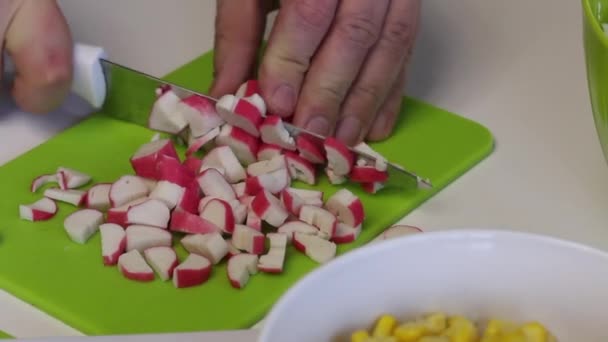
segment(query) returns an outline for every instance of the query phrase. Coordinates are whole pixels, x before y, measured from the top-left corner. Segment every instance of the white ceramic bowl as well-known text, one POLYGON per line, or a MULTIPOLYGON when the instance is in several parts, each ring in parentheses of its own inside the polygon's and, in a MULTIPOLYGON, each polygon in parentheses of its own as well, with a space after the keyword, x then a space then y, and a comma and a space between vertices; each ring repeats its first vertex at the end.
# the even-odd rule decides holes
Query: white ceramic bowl
POLYGON ((353 330, 370 326, 382 313, 392 313, 402 319, 432 311, 441 311, 452 314, 462 314, 477 320, 491 317, 518 321, 537 320, 547 326, 561 342, 608 342, 608 254, 585 246, 548 237, 523 233, 475 229, 426 233, 407 236, 361 248, 336 259, 310 273, 290 289, 277 303, 268 315, 258 342, 302 342, 346 341, 353 330))

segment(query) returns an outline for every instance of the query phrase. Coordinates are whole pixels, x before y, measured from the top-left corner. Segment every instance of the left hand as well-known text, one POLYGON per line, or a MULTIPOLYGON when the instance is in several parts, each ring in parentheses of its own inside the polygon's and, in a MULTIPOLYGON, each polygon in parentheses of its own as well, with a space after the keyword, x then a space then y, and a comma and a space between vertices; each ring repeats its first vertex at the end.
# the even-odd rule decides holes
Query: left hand
MULTIPOLYGON (((407 67, 417 32, 421 1, 417 0, 315 0, 284 0, 279 12, 260 66, 258 80, 269 111, 285 117, 294 114, 293 123, 324 135, 333 135, 351 146, 365 139, 374 141, 386 138, 391 134, 399 112, 407 67)), ((256 50, 263 33, 266 12, 261 2, 219 0, 217 24, 216 45, 219 66, 215 91, 222 87, 227 90, 236 87, 250 75, 256 50)))

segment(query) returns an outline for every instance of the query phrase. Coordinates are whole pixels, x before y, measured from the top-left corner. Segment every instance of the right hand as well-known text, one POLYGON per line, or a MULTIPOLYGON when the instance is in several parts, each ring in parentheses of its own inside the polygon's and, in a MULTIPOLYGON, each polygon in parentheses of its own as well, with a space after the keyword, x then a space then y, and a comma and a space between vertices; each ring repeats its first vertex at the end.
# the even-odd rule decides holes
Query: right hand
MULTIPOLYGON (((73 69, 73 44, 68 25, 55 0, 0 0, 0 35, 3 39, 6 52, 10 55, 17 73, 11 93, 16 103, 23 111, 35 113, 46 113, 59 107, 70 91, 73 69)), ((0 55, 0 67, 3 68, 2 55, 0 55)))

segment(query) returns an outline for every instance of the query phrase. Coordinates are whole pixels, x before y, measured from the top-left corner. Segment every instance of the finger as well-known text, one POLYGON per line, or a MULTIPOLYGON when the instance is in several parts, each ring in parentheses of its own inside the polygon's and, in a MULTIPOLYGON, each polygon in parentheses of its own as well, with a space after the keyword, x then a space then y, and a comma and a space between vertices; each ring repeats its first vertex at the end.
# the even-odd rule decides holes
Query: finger
POLYGON ((412 49, 416 33, 420 6, 420 0, 393 0, 389 8, 387 17, 384 23, 381 35, 379 39, 368 56, 357 79, 351 88, 341 109, 340 119, 336 131, 336 137, 347 144, 353 145, 363 140, 369 131, 378 111, 387 98, 397 79, 397 75, 404 65, 407 53, 412 49))
POLYGON ((270 1, 250 0, 218 0, 215 27, 214 54, 214 72, 213 83, 210 89, 210 94, 216 98, 226 94, 233 94, 243 82, 252 77, 258 49, 262 39, 266 22, 266 15, 269 9, 270 1))
POLYGON ((396 123, 398 117, 401 112, 404 89, 406 83, 407 65, 404 65, 395 82, 386 100, 380 108, 376 117, 371 126, 372 126, 366 137, 370 141, 380 141, 385 139, 390 136, 396 123))
POLYGON ((294 120, 295 125, 301 125, 320 134, 333 134, 340 107, 349 89, 357 75, 370 49, 378 39, 390 0, 375 1, 363 0, 350 0, 346 2, 342 2, 329 35, 315 57, 303 85, 294 120))
POLYGON ((43 113, 58 108, 70 91, 73 67, 72 63, 73 45, 68 25, 55 1, 51 0, 27 0, 22 2, 14 15, 5 35, 5 47, 12 59, 17 72, 12 91, 13 96, 18 106, 25 111, 36 113, 43 113))
POLYGON ((292 114, 295 108, 302 81, 307 71, 312 57, 325 36, 332 22, 339 0, 291 0, 283 2, 270 35, 265 53, 260 66, 259 77, 261 92, 270 112, 283 116, 288 116, 292 114))

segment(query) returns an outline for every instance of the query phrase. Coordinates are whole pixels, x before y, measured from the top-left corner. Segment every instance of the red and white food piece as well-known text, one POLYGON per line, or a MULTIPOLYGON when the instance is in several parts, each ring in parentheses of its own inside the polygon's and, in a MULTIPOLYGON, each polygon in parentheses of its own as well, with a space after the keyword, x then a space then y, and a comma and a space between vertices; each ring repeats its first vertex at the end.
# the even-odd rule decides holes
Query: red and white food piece
POLYGON ((206 170, 201 173, 197 179, 200 188, 205 196, 209 196, 219 198, 226 201, 231 201, 237 198, 234 190, 231 185, 216 169, 211 168, 206 170))
POLYGON ((374 166, 361 166, 355 165, 348 176, 350 181, 361 183, 375 183, 373 182, 383 183, 387 181, 389 176, 387 171, 381 171, 377 170, 374 166))
POLYGON ((304 200, 307 204, 316 203, 320 201, 322 203, 323 201, 324 191, 304 189, 291 187, 287 189, 289 192, 294 193, 304 200))
POLYGON ((194 214, 198 214, 198 204, 200 200, 201 194, 200 186, 196 180, 189 183, 189 185, 185 187, 183 194, 179 200, 177 206, 176 204, 176 209, 181 209, 189 212, 194 214))
POLYGON ((335 234, 338 222, 336 216, 327 210, 323 208, 318 207, 309 205, 303 205, 301 208, 299 218, 302 221, 312 225, 319 229, 319 236, 325 239, 331 239, 335 234))
POLYGON ((331 239, 334 243, 339 244, 351 243, 357 239, 362 229, 362 225, 360 224, 354 227, 344 223, 339 222, 337 226, 336 233, 331 239))
POLYGON ((326 152, 327 164, 329 169, 331 169, 336 176, 345 176, 349 174, 354 164, 355 158, 354 153, 350 151, 346 145, 337 139, 332 137, 327 137, 324 142, 324 148, 326 152))
POLYGON ((288 188, 289 189, 284 189, 281 193, 280 198, 283 205, 290 213, 296 216, 299 216, 301 207, 306 203, 297 193, 292 191, 288 188))
POLYGON ((199 234, 186 235, 181 241, 182 246, 189 252, 203 256, 210 260, 214 264, 218 263, 228 254, 228 245, 221 235, 222 234, 215 232, 217 233, 199 234))
POLYGON ((283 271, 283 267, 285 258, 287 243, 287 237, 285 234, 277 233, 269 233, 267 235, 270 245, 269 250, 266 254, 259 257, 258 264, 258 268, 261 272, 272 273, 280 273, 283 271))
POLYGON ((144 178, 157 179, 156 165, 159 156, 166 155, 177 159, 178 156, 172 141, 168 139, 161 139, 147 143, 141 146, 130 159, 132 167, 137 175, 144 178))
POLYGON ((75 206, 81 206, 84 202, 86 198, 86 193, 85 191, 69 189, 67 190, 63 190, 56 188, 49 188, 44 191, 44 196, 53 200, 57 201, 71 204, 75 206))
POLYGON ((114 223, 124 227, 128 226, 127 225, 127 217, 128 209, 133 206, 144 202, 149 199, 146 197, 141 197, 124 205, 119 207, 111 208, 107 211, 107 215, 106 222, 109 223, 114 223))
POLYGON ((241 164, 248 165, 257 161, 257 154, 259 147, 259 139, 246 132, 246 131, 228 124, 222 126, 220 133, 215 140, 215 141, 218 146, 229 146, 241 164))
POLYGON ((175 208, 184 195, 186 188, 179 185, 165 180, 163 180, 158 182, 156 187, 149 193, 149 198, 161 201, 167 208, 171 210, 175 208))
POLYGON ((267 107, 265 102, 261 96, 259 94, 255 93, 248 96, 241 98, 249 102, 257 108, 260 112, 262 116, 262 117, 266 117, 267 107))
POLYGON ((240 203, 248 208, 249 211, 251 203, 255 197, 256 196, 245 195, 241 197, 240 196, 239 201, 240 203))
POLYGON ((227 202, 221 199, 217 198, 213 198, 205 203, 200 213, 200 217, 216 226, 223 232, 231 234, 235 228, 235 217, 232 206, 227 202))
POLYGON ((205 283, 210 277, 212 269, 212 262, 203 256, 195 254, 189 254, 187 258, 173 270, 173 283, 176 288, 183 288, 196 286, 205 283))
POLYGON ((186 156, 190 156, 198 151, 203 148, 214 142, 214 140, 219 136, 220 132, 220 127, 216 127, 208 132, 200 136, 190 139, 188 144, 188 148, 186 151, 186 156))
POLYGON ((375 169, 382 172, 387 170, 388 164, 387 160, 379 153, 371 148, 369 145, 364 142, 360 142, 360 143, 354 146, 353 149, 362 152, 371 156, 375 158, 376 160, 375 164, 373 165, 375 169))
POLYGON ((275 145, 289 151, 296 151, 297 149, 295 139, 291 136, 289 132, 285 127, 282 120, 280 116, 274 115, 269 115, 264 120, 260 127, 261 140, 265 143, 275 145))
POLYGON ((354 227, 361 225, 365 217, 364 207, 360 199, 349 190, 345 188, 343 188, 334 193, 327 201, 325 205, 326 209, 337 217, 339 221, 351 226, 354 227))
POLYGON ((293 244, 295 248, 306 255, 314 261, 318 263, 326 263, 335 257, 337 249, 336 244, 332 242, 319 237, 320 236, 300 233, 296 232, 293 238, 293 244))
POLYGON ((170 211, 162 201, 155 199, 148 199, 147 201, 129 208, 127 214, 127 224, 132 225, 146 225, 166 229, 168 225, 171 215, 170 211))
POLYGON ((188 124, 182 113, 178 109, 178 105, 182 99, 172 90, 167 90, 156 99, 148 119, 148 127, 153 130, 174 134, 181 132, 188 124))
POLYGON ((180 112, 187 122, 192 136, 199 137, 204 135, 223 124, 224 120, 217 114, 214 103, 203 97, 195 94, 182 99, 176 106, 177 111, 180 112))
POLYGON ((374 243, 382 241, 400 237, 413 234, 421 233, 424 231, 418 227, 407 225, 394 225, 387 229, 381 234, 372 241, 374 243))
POLYGON ((109 195, 112 184, 110 183, 101 183, 95 185, 88 189, 86 196, 85 202, 87 207, 90 208, 99 210, 104 211, 110 208, 110 199, 109 195))
POLYGON ((235 193, 236 197, 240 199, 242 197, 246 195, 245 191, 246 185, 246 183, 244 182, 238 182, 240 183, 232 184, 233 189, 235 193))
POLYGON ((201 172, 210 167, 223 169, 225 174, 226 180, 230 183, 236 183, 242 181, 247 177, 244 168, 230 147, 226 146, 217 146, 207 153, 202 161, 201 172))
POLYGON ((385 183, 379 182, 373 182, 371 183, 361 183, 361 188, 366 192, 371 194, 375 194, 379 191, 383 189, 385 187, 385 183))
POLYGON ((191 213, 184 210, 178 209, 174 209, 171 215, 171 219, 169 227, 169 230, 174 231, 190 234, 205 234, 219 232, 221 231, 220 228, 213 223, 197 215, 191 213))
POLYGON ((235 226, 234 231, 232 235, 232 242, 233 246, 240 250, 246 251, 247 253, 259 255, 264 253, 265 247, 265 238, 264 234, 259 231, 247 226, 239 224, 235 226))
POLYGON ((262 231, 262 220, 252 209, 248 209, 245 225, 249 227, 258 231, 262 231))
POLYGON ((121 273, 128 279, 136 281, 147 282, 154 280, 154 272, 152 268, 147 264, 144 258, 141 253, 137 250, 133 250, 128 252, 121 255, 118 260, 118 266, 121 273))
POLYGON ((342 175, 343 176, 338 176, 333 170, 329 168, 325 168, 325 172, 327 177, 330 184, 335 185, 339 185, 343 184, 348 180, 346 176, 342 175))
POLYGON ((247 166, 246 173, 247 171, 247 176, 252 177, 270 173, 282 169, 287 169, 288 167, 287 161, 285 155, 277 155, 271 159, 258 161, 247 166))
POLYGON ((326 162, 326 158, 322 148, 313 142, 313 138, 309 138, 303 135, 299 135, 296 139, 296 146, 299 152, 299 155, 303 158, 314 164, 323 164, 326 162))
POLYGON ((150 179, 141 177, 138 176, 146 186, 148 188, 148 192, 149 192, 153 191, 156 187, 158 183, 158 181, 154 179, 150 179))
POLYGON ((247 205, 243 205, 239 200, 234 200, 231 204, 233 211, 235 222, 235 224, 242 224, 246 221, 248 213, 248 207, 247 205))
POLYGON ((31 192, 35 192, 41 187, 47 184, 52 183, 58 183, 58 179, 57 174, 46 174, 36 177, 32 182, 30 188, 31 192))
POLYGON ((76 170, 64 167, 59 167, 57 171, 59 181, 60 188, 64 190, 68 189, 72 189, 80 187, 86 184, 91 180, 91 176, 76 170))
POLYGON ((257 269, 258 259, 258 255, 245 253, 241 253, 232 257, 228 260, 227 271, 228 277, 232 287, 240 289, 245 287, 249 280, 251 275, 254 275, 258 273, 258 267, 257 269))
POLYGON ((312 225, 302 221, 297 220, 287 222, 280 226, 277 230, 278 233, 285 234, 287 237, 287 241, 291 242, 293 237, 296 232, 298 233, 310 235, 316 235, 320 232, 318 228, 312 225))
POLYGON ((274 145, 262 143, 259 148, 256 156, 258 161, 267 160, 273 159, 273 158, 282 154, 283 153, 283 149, 281 147, 274 145))
POLYGON ((51 198, 44 198, 40 199, 33 203, 28 205, 19 205, 20 218, 26 220, 34 222, 35 221, 44 221, 54 217, 58 210, 56 203, 51 198))
POLYGON ((241 128, 248 133, 256 137, 260 137, 259 126, 261 125, 264 115, 256 105, 245 99, 238 98, 233 95, 225 95, 220 98, 216 104, 216 109, 219 115, 230 125, 241 128))
POLYGON ((72 241, 81 244, 86 243, 91 236, 95 233, 103 222, 103 212, 93 209, 81 209, 70 214, 64 221, 64 227, 66 232, 72 241))
POLYGON ((191 172, 194 174, 198 174, 202 165, 202 160, 194 156, 190 156, 185 157, 187 158, 183 161, 184 168, 185 167, 191 172))
POLYGON ((266 190, 273 194, 278 194, 284 189, 291 185, 291 179, 287 168, 280 168, 278 170, 252 177, 247 178, 246 183, 246 194, 251 195, 256 195, 263 190, 266 190))
POLYGON ((185 187, 188 183, 194 179, 196 174, 192 172, 181 163, 179 159, 164 155, 159 157, 157 165, 157 172, 159 181, 166 181, 185 187))
POLYGON ((288 152, 285 156, 291 177, 292 179, 296 179, 301 181, 310 185, 316 184, 316 171, 314 165, 305 159, 296 154, 292 152, 288 152))
POLYGON ((131 175, 124 175, 112 184, 109 195, 110 201, 112 207, 118 207, 142 197, 148 196, 149 190, 145 183, 139 177, 131 175))
POLYGON ((226 242, 228 246, 228 252, 226 256, 228 259, 238 254, 239 254, 243 253, 233 245, 231 239, 227 239, 226 242))
POLYGON ((150 226, 140 225, 131 225, 126 228, 126 250, 130 251, 135 249, 141 252, 149 248, 165 246, 169 248, 172 244, 172 237, 171 233, 164 229, 150 226))
POLYGON ((240 85, 235 95, 237 97, 241 98, 248 97, 255 94, 259 94, 260 90, 259 85, 257 80, 249 80, 240 85))
POLYGON ((173 272, 177 266, 179 262, 176 253, 173 248, 164 246, 156 247, 149 248, 144 251, 144 256, 147 263, 163 281, 165 281, 172 278, 173 272))
POLYGON ((101 239, 101 244, 102 256, 104 265, 108 265, 108 266, 117 264, 119 257, 126 251, 126 234, 123 228, 116 224, 110 223, 100 224, 99 228, 101 239))
POLYGON ((274 227, 278 227, 283 224, 289 215, 286 209, 282 205, 279 199, 266 190, 263 190, 257 194, 251 204, 251 208, 255 213, 256 215, 269 224, 274 227))

